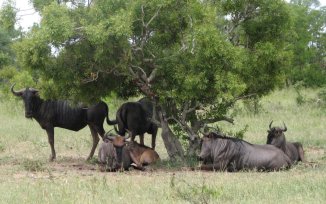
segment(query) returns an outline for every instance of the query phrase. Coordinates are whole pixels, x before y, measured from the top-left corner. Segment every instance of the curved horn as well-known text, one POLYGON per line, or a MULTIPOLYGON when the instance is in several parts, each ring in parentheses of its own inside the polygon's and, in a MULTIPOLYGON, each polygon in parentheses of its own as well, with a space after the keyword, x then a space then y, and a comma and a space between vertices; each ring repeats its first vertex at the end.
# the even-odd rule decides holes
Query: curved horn
POLYGON ((11 92, 16 96, 22 96, 22 92, 25 90, 23 89, 19 91, 14 91, 15 82, 11 87, 11 92))
POLYGON ((269 128, 271 131, 272 127, 271 126, 273 122, 273 120, 272 120, 269 125, 269 128))
POLYGON ((285 133, 287 130, 287 128, 283 120, 284 129, 283 130, 285 133))

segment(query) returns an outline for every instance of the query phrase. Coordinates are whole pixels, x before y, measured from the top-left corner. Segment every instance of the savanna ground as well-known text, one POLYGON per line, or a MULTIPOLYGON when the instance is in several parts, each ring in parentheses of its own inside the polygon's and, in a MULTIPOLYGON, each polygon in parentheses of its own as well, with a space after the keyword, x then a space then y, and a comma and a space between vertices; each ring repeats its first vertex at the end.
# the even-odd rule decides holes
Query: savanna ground
MULTIPOLYGON (((307 102, 299 106, 296 101, 297 95, 292 88, 285 90, 277 91, 263 98, 260 104, 260 114, 252 114, 240 103, 236 107, 235 125, 225 123, 221 124, 223 130, 235 132, 248 125, 248 129, 243 138, 252 143, 265 144, 268 126, 272 119, 275 125, 281 125, 284 120, 289 130, 285 133, 288 141, 298 141, 303 144, 308 164, 299 164, 289 170, 280 172, 240 172, 236 173, 191 171, 167 161, 167 155, 162 140, 158 136, 157 150, 163 161, 151 171, 142 172, 134 170, 128 172, 114 173, 100 172, 96 164, 96 159, 90 162, 84 161, 91 148, 91 137, 88 127, 79 132, 74 132, 61 129, 55 129, 55 145, 57 153, 57 160, 51 163, 47 161, 50 151, 46 134, 39 126, 37 122, 25 118, 22 102, 17 105, 2 99, 0 105, 0 203, 125 203, 289 203, 326 203, 326 135, 325 131, 326 113, 326 108, 322 108, 317 98, 316 90, 304 90, 303 94, 307 102)), ((110 118, 113 118, 118 101, 110 101, 110 118)), ((146 144, 150 144, 150 137, 147 137, 146 144)), ((105 125, 106 130, 112 128, 105 125)))

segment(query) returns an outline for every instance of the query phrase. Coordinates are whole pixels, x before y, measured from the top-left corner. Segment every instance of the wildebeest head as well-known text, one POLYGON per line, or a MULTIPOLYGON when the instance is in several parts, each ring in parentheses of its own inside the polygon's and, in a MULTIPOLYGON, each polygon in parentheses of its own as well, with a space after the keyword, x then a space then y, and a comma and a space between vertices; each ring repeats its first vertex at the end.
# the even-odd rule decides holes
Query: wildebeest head
POLYGON ((37 99, 39 99, 39 91, 33 88, 26 88, 18 91, 14 91, 14 87, 15 85, 14 83, 11 87, 11 92, 16 96, 18 96, 22 98, 24 102, 25 110, 25 117, 28 118, 32 118, 33 116, 33 112, 35 109, 37 99))
POLYGON ((209 133, 204 135, 201 141, 201 149, 199 157, 199 161, 200 160, 202 161, 209 160, 211 156, 212 145, 212 141, 216 138, 217 134, 212 132, 209 133))
POLYGON ((126 140, 129 138, 129 134, 127 137, 125 137, 118 135, 113 135, 113 134, 109 132, 105 134, 105 138, 106 138, 111 141, 116 151, 117 161, 117 169, 121 168, 123 165, 123 150, 126 144, 126 140))
POLYGON ((269 131, 268 129, 267 133, 268 131, 267 142, 265 143, 273 145, 280 148, 281 146, 285 144, 286 141, 285 138, 284 132, 288 131, 286 126, 284 122, 284 128, 278 127, 274 127, 272 128, 271 126, 273 122, 272 120, 269 126, 269 131))

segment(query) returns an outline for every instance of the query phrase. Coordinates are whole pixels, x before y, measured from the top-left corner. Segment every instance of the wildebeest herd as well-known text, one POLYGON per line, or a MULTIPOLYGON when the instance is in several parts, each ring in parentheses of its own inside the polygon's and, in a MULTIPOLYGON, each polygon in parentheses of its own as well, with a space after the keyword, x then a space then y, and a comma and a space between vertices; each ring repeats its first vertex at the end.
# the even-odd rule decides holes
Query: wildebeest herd
MULTIPOLYGON (((14 95, 22 98, 25 106, 25 118, 34 118, 47 133, 49 142, 51 149, 50 162, 56 158, 56 153, 54 147, 54 128, 59 127, 70 130, 78 131, 88 125, 90 129, 93 141, 91 150, 87 159, 91 159, 100 140, 98 135, 100 135, 103 141, 99 147, 98 158, 99 163, 102 170, 114 171, 119 170, 127 170, 132 166, 137 169, 144 170, 144 166, 154 163, 160 159, 159 155, 155 150, 155 142, 158 129, 157 125, 152 122, 153 112, 153 106, 150 100, 144 98, 136 102, 128 102, 123 104, 118 110, 116 114, 116 120, 109 120, 109 110, 107 104, 102 101, 94 105, 87 107, 82 105, 72 106, 68 101, 52 100, 44 100, 40 98, 38 90, 31 88, 26 88, 19 91, 14 91, 14 85, 12 85, 11 91, 14 95), (148 133, 152 135, 152 141, 151 148, 144 145, 144 133, 148 133), (103 127, 103 123, 106 118, 107 125, 116 125, 119 127, 114 126, 115 134, 110 131, 106 133, 103 127), (140 138, 140 144, 134 140, 138 134, 140 138)), ((202 162, 201 166, 197 169, 205 170, 230 171, 248 170, 253 169, 267 171, 286 169, 298 161, 305 162, 302 144, 297 142, 293 143, 287 142, 284 133, 288 130, 284 123, 284 128, 276 127, 272 127, 272 121, 268 129, 267 141, 265 145, 252 144, 240 139, 224 136, 217 132, 212 132, 205 134, 201 140, 201 147, 199 158, 202 162)))

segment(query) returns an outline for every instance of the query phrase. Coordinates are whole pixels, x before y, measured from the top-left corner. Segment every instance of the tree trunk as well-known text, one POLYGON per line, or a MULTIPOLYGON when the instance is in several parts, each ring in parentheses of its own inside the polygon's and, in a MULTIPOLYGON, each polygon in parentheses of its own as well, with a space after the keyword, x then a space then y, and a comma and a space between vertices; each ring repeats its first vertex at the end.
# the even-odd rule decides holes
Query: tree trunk
POLYGON ((162 137, 165 147, 170 158, 170 159, 175 160, 182 159, 184 156, 184 151, 180 142, 178 139, 171 130, 165 117, 164 111, 163 110, 159 110, 158 113, 161 125, 162 131, 162 137))
POLYGON ((196 133, 191 136, 189 136, 189 147, 187 153, 188 156, 195 157, 197 156, 199 152, 201 147, 200 144, 200 138, 198 134, 200 129, 203 125, 203 123, 197 120, 191 122, 191 128, 193 133, 196 133))

